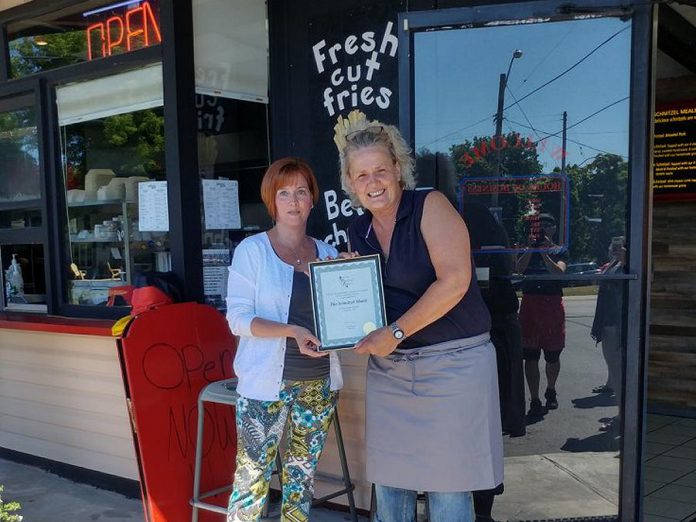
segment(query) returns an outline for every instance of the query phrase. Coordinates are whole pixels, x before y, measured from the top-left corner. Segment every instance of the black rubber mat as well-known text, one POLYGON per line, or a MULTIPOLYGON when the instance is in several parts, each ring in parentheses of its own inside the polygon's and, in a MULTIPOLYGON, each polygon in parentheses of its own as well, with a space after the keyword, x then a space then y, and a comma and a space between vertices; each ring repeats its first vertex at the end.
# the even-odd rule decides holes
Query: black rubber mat
POLYGON ((560 518, 543 518, 545 519, 538 518, 526 520, 511 520, 508 522, 617 522, 618 518, 614 515, 610 516, 600 517, 582 517, 560 518))

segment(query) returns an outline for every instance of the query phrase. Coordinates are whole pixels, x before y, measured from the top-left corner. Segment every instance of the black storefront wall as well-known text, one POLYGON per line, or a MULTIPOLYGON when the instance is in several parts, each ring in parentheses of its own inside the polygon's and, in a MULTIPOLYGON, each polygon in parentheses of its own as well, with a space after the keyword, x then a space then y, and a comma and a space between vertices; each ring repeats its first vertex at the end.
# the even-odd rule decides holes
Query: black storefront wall
POLYGON ((270 88, 272 149, 274 158, 290 155, 300 156, 308 161, 316 173, 320 187, 320 200, 310 221, 310 233, 344 250, 347 245, 346 227, 354 211, 340 185, 337 149, 333 141, 334 129, 338 115, 345 117, 352 109, 360 109, 370 119, 398 125, 399 102, 398 97, 398 12, 407 9, 407 3, 403 1, 365 3, 354 1, 336 3, 302 1, 269 3, 271 78, 270 88))
MULTIPOLYGON (((368 4, 356 1, 348 1, 335 4, 298 1, 269 0, 271 79, 270 89, 272 150, 274 159, 289 154, 303 157, 314 167, 320 184, 321 200, 310 223, 310 234, 336 245, 339 250, 346 249, 344 232, 354 212, 340 186, 337 150, 333 142, 334 128, 338 114, 345 117, 354 108, 362 110, 369 118, 396 125, 410 133, 412 105, 401 106, 398 93, 410 88, 399 84, 399 76, 408 77, 408 64, 398 62, 408 60, 403 49, 391 56, 391 36, 400 37, 399 13, 417 11, 504 4, 500 2, 461 1, 431 2, 385 1, 368 4), (379 101, 360 98, 365 87, 383 96, 379 101), (339 106, 337 99, 343 91, 344 107, 339 106), (330 53, 335 48, 335 58, 330 53)), ((650 203, 648 190, 650 123, 653 105, 650 87, 654 73, 654 34, 651 21, 655 11, 648 5, 611 6, 588 0, 580 7, 568 5, 565 14, 615 11, 634 15, 631 81, 632 117, 630 136, 631 202, 629 222, 629 241, 633 247, 628 256, 628 273, 621 278, 630 279, 627 315, 638 320, 628 321, 628 342, 637 348, 627 355, 626 366, 624 442, 622 451, 620 516, 622 520, 638 520, 642 511, 642 455, 644 451, 645 413, 646 307, 648 260, 650 203)), ((499 15, 514 11, 522 18, 536 15, 525 1, 494 8, 499 15)), ((536 2, 543 10, 558 14, 559 6, 552 2, 536 2)))

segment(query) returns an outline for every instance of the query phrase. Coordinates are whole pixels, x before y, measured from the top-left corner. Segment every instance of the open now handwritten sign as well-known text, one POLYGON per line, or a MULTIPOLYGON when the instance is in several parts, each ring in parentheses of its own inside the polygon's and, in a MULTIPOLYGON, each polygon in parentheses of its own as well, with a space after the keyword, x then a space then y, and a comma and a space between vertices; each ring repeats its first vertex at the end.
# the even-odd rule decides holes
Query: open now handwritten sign
MULTIPOLYGON (((232 377, 232 364, 236 343, 224 317, 212 307, 195 303, 184 303, 165 306, 137 315, 118 343, 139 466, 141 486, 147 522, 187 522, 191 520, 190 500, 192 493, 197 431, 197 400, 200 390, 209 383, 232 377)), ((232 406, 206 403, 201 480, 201 491, 207 491, 230 484, 234 471, 236 448, 235 410, 232 406)), ((200 522, 219 522, 220 515, 201 511, 199 517, 200 522)), ((208 499, 224 507, 228 493, 208 499)))

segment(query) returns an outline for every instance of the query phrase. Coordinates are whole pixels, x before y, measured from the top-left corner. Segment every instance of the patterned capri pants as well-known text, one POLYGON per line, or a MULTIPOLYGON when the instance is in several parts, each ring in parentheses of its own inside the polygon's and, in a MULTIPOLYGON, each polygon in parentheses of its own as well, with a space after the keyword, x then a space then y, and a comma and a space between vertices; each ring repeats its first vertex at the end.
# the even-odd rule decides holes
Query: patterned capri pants
POLYGON ((329 382, 329 378, 311 381, 283 381, 278 401, 262 401, 240 397, 237 402, 236 414, 237 436, 237 454, 233 488, 229 501, 227 522, 246 522, 259 520, 268 492, 271 475, 280 441, 287 424, 286 437, 287 448, 284 454, 282 472, 282 508, 281 521, 286 522, 308 522, 313 497, 314 475, 326 438, 336 403, 337 393, 330 391, 329 382))

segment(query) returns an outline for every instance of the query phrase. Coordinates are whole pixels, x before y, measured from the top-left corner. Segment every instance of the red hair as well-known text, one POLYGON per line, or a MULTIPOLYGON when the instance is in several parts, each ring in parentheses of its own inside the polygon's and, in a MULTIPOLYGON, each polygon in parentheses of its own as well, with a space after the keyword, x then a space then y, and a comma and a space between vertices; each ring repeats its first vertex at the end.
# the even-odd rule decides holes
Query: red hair
POLYGON ((262 200, 266 206, 271 218, 275 220, 277 213, 275 202, 276 193, 280 187, 288 185, 291 180, 297 176, 301 176, 306 182, 312 196, 313 204, 318 203, 319 193, 318 184, 315 176, 311 168, 304 160, 294 157, 286 157, 277 160, 272 163, 266 171, 262 180, 260 191, 262 200))

